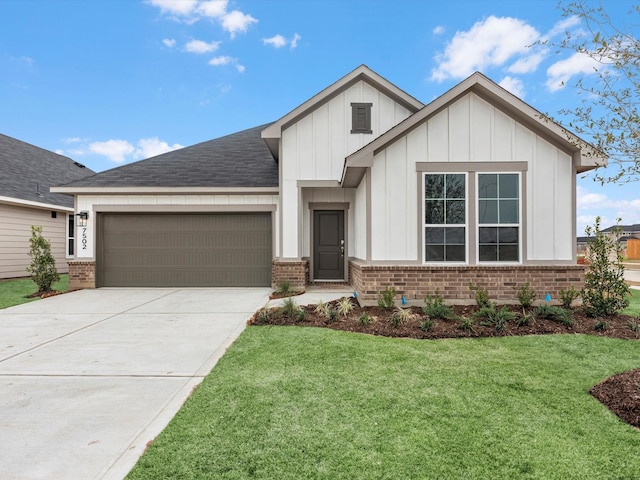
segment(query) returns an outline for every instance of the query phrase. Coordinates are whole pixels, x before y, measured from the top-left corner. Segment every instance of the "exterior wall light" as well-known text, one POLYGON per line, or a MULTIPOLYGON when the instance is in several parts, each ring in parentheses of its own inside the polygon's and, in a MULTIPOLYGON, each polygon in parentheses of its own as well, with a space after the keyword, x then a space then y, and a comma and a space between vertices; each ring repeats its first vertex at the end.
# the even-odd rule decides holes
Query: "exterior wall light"
POLYGON ((77 226, 82 227, 86 227, 87 225, 87 220, 89 216, 89 212, 87 211, 82 211, 76 214, 77 218, 77 226))

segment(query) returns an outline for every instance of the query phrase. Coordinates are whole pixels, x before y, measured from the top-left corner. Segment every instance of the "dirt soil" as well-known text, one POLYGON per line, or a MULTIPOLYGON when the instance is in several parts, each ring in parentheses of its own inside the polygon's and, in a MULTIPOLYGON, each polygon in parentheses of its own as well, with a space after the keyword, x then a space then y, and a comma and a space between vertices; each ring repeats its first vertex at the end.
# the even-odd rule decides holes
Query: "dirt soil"
MULTIPOLYGON (((298 306, 299 311, 304 312, 302 320, 299 313, 288 313, 281 307, 258 311, 247 323, 251 325, 285 325, 309 327, 319 327, 375 335, 421 339, 468 338, 527 335, 562 334, 585 334, 635 340, 640 339, 639 318, 623 315, 599 318, 588 318, 578 307, 569 310, 571 325, 554 320, 535 317, 535 307, 524 309, 520 306, 506 306, 516 316, 500 329, 485 319, 475 318, 478 306, 452 306, 454 315, 449 319, 431 318, 424 314, 421 307, 407 307, 409 318, 394 325, 392 319, 396 308, 360 307, 354 300, 350 299, 352 310, 346 315, 340 314, 333 320, 316 311, 316 305, 298 306), (362 321, 365 314, 371 318, 368 324, 362 321)), ((591 393, 624 421, 640 429, 640 369, 619 374, 607 379, 592 388, 591 393)), ((340 300, 325 303, 327 307, 338 312, 340 300)))

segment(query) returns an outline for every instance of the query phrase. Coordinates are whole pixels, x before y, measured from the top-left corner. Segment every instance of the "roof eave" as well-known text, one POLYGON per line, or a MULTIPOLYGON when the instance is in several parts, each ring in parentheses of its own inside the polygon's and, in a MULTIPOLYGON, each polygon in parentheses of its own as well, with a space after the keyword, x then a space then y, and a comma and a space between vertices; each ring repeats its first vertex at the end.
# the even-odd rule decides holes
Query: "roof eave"
POLYGON ((84 194, 88 195, 93 194, 137 194, 141 195, 164 194, 261 194, 265 195, 270 194, 278 194, 279 190, 277 186, 271 187, 217 187, 213 186, 183 187, 154 187, 132 186, 121 187, 109 186, 59 186, 50 188, 51 192, 77 195, 84 194))

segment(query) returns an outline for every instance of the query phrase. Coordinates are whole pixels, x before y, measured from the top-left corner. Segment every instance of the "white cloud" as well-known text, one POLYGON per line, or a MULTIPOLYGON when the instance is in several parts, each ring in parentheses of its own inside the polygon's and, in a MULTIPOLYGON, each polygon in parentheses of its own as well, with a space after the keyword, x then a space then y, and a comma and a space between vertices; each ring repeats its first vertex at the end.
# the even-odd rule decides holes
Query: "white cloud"
POLYGON ((136 158, 148 158, 172 151, 185 147, 179 144, 170 145, 166 142, 161 140, 156 137, 142 139, 137 142, 138 147, 135 151, 136 158))
POLYGON ((433 69, 431 79, 441 81, 450 78, 463 78, 468 76, 476 70, 483 70, 489 67, 503 65, 515 57, 530 54, 529 46, 539 38, 539 33, 535 28, 523 21, 512 17, 500 17, 490 16, 484 20, 476 23, 467 31, 457 32, 452 39, 446 46, 444 52, 436 56, 437 67, 433 69))
POLYGON ((602 229, 615 225, 617 218, 622 218, 622 224, 635 224, 640 223, 640 196, 635 188, 629 185, 623 187, 619 186, 600 187, 594 184, 594 188, 598 189, 607 193, 594 192, 577 184, 576 191, 577 223, 577 236, 583 236, 586 225, 593 225, 596 216, 600 216, 602 229), (614 199, 610 195, 621 195, 620 198, 614 199))
POLYGON ((174 39, 163 39, 162 41, 164 45, 170 48, 172 48, 175 46, 176 42, 176 40, 174 39))
POLYGON ((128 142, 129 141, 112 139, 104 142, 94 142, 88 145, 89 151, 96 154, 105 156, 116 163, 120 163, 124 162, 127 156, 132 154, 136 149, 128 142))
POLYGON ((559 61, 550 66, 547 70, 548 79, 546 85, 550 91, 554 92, 564 87, 572 76, 583 74, 592 74, 596 73, 595 68, 598 68, 600 64, 594 59, 583 53, 577 52, 567 58, 559 61))
POLYGON ((516 96, 520 98, 524 98, 525 91, 523 82, 520 79, 509 76, 506 76, 498 83, 499 85, 516 96))
POLYGON ((160 8, 161 12, 175 15, 188 16, 194 12, 198 3, 198 0, 147 0, 150 4, 160 8))
POLYGON ((242 73, 246 70, 245 66, 240 64, 236 64, 236 68, 238 72, 242 73))
POLYGON ((444 26, 440 25, 437 25, 432 31, 433 34, 436 35, 440 35, 444 33, 445 33, 446 30, 444 26))
POLYGON ((259 22, 253 17, 238 10, 234 10, 222 16, 222 25, 223 29, 229 32, 232 38, 234 37, 236 33, 240 32, 244 33, 251 24, 259 22))
POLYGON ((280 35, 281 34, 277 34, 272 37, 263 39, 263 44, 266 45, 270 45, 274 47, 275 48, 280 48, 286 46, 288 42, 287 41, 284 36, 280 35))
POLYGON ((208 63, 213 66, 220 66, 227 65, 231 63, 235 60, 233 57, 227 56, 219 56, 211 59, 208 63))
POLYGON ((225 15, 227 10, 228 0, 211 0, 202 2, 198 7, 197 11, 202 15, 208 17, 215 18, 219 18, 225 15))
POLYGON ((294 33, 294 35, 290 42, 290 49, 292 50, 298 47, 298 41, 302 38, 298 33, 294 33))
POLYGON ((200 40, 190 40, 185 46, 185 50, 188 52, 200 54, 209 53, 217 50, 221 42, 219 41, 215 41, 208 43, 204 41, 200 40))
POLYGON ((577 16, 570 16, 556 23, 549 32, 546 33, 542 38, 543 41, 548 40, 558 35, 558 34, 562 34, 569 30, 570 28, 581 24, 581 19, 577 16))
POLYGON ((511 65, 507 69, 508 72, 516 74, 524 74, 534 72, 542 61, 544 60, 548 53, 548 49, 545 48, 540 51, 531 54, 518 59, 511 65))

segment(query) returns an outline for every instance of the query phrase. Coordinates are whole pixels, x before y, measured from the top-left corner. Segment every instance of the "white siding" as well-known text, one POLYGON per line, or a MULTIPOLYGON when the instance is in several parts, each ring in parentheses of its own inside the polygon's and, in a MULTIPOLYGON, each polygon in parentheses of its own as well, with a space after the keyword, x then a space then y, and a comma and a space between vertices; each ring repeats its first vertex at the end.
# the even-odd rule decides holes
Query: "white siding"
POLYGON ((371 212, 372 260, 384 261, 403 260, 417 260, 419 256, 418 228, 421 228, 417 213, 421 194, 418 187, 417 162, 452 162, 452 172, 458 162, 527 162, 526 183, 526 213, 527 251, 523 253, 526 261, 570 261, 573 257, 573 187, 575 180, 571 157, 474 94, 469 93, 409 132, 375 156, 371 170, 372 199, 371 212))
POLYGON ((366 204, 367 194, 367 176, 366 173, 355 192, 354 205, 352 206, 354 213, 353 217, 354 221, 353 235, 354 239, 354 249, 351 254, 351 256, 364 260, 367 258, 366 245, 367 227, 366 223, 367 219, 366 214, 367 208, 366 204))
POLYGON ((28 254, 30 247, 31 225, 43 227, 43 236, 50 241, 58 272, 63 273, 69 272, 66 260, 66 231, 67 213, 62 211, 56 211, 56 219, 52 218, 51 210, 45 210, 5 204, 0 204, 0 278, 26 277, 30 275, 25 271, 31 260, 28 254))
MULTIPOLYGON (((85 233, 78 226, 76 234, 76 259, 93 259, 95 250, 95 207, 99 205, 104 212, 104 206, 115 205, 120 205, 132 206, 131 211, 136 211, 136 206, 141 206, 142 210, 147 206, 173 206, 177 205, 210 206, 212 211, 216 211, 217 207, 226 206, 278 205, 278 195, 224 195, 208 194, 196 195, 183 194, 179 195, 78 195, 77 200, 77 211, 85 210, 90 212, 85 233), (82 238, 83 232, 87 237, 86 249, 82 249, 82 238)), ((278 215, 275 215, 276 222, 273 226, 275 234, 275 251, 279 252, 279 236, 278 215)), ((159 207, 158 211, 163 210, 159 207)))

